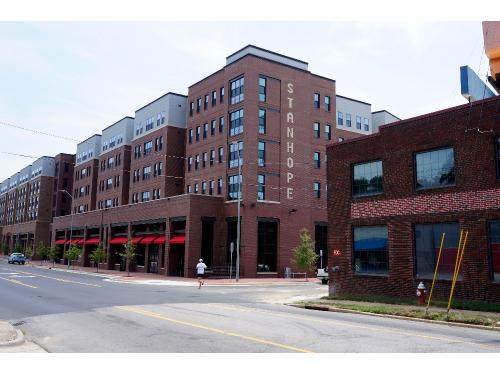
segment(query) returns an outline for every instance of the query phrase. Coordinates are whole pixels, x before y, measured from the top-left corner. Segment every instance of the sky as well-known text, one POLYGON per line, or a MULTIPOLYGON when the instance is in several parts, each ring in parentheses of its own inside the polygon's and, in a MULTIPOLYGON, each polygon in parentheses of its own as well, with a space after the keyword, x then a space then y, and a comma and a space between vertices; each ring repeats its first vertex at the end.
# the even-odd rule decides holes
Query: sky
POLYGON ((133 116, 135 110, 170 91, 186 94, 189 86, 224 66, 226 57, 246 45, 252 44, 308 62, 310 71, 336 80, 338 94, 371 103, 373 111, 385 109, 403 119, 466 103, 460 92, 459 66, 468 64, 483 78, 488 71, 488 60, 484 54, 481 22, 404 22, 399 23, 311 22, 88 22, 0 22, 0 182, 31 163, 34 159, 7 154, 14 153, 38 157, 43 155, 54 156, 60 152, 75 153, 77 141, 41 135, 1 125, 6 123, 81 141, 109 126, 125 116, 133 116))

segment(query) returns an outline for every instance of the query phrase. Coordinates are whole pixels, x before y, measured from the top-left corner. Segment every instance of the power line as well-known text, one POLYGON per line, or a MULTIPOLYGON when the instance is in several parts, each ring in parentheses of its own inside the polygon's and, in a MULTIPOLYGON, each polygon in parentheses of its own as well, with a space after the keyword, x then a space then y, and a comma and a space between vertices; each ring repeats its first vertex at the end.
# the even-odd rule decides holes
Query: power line
POLYGON ((27 128, 17 125, 0 121, 0 125, 13 128, 22 130, 33 133, 52 137, 71 141, 78 142, 78 140, 76 139, 71 138, 54 134, 41 131, 33 129, 27 128))
POLYGON ((39 157, 28 155, 20 154, 8 152, 0 151, 0 153, 10 155, 18 156, 26 158, 36 159, 39 157))

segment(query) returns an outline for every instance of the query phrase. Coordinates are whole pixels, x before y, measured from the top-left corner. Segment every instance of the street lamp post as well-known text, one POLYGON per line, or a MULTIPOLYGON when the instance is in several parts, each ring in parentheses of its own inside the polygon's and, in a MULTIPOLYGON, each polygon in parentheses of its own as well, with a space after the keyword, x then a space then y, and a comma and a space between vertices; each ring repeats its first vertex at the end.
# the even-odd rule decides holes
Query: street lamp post
MULTIPOLYGON (((71 198, 70 215, 71 215, 70 228, 70 238, 69 243, 71 247, 72 238, 73 220, 74 215, 73 214, 73 196, 66 190, 58 190, 65 193, 71 198)), ((70 264, 70 262, 68 259, 68 269, 70 264)))

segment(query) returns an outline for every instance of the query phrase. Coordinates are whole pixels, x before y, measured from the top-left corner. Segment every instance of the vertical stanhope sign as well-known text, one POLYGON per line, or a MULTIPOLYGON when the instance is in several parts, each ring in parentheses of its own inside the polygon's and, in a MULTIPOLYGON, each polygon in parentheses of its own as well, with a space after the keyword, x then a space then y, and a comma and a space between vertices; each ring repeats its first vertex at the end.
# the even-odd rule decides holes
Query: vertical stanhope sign
POLYGON ((293 200, 293 188, 289 185, 294 178, 293 170, 294 164, 293 153, 294 155, 294 112, 293 101, 294 87, 293 83, 287 83, 287 100, 286 123, 286 164, 287 168, 286 177, 286 198, 289 200, 293 200))

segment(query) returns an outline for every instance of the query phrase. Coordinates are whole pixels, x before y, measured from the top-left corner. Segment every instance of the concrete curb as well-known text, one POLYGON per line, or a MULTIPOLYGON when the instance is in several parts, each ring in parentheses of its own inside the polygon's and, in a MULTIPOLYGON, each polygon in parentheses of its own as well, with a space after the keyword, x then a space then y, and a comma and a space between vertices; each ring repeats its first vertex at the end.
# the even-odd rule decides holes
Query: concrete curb
POLYGON ((299 304, 286 304, 293 307, 308 309, 313 310, 335 312, 356 314, 388 318, 411 321, 420 322, 450 326, 455 326, 465 328, 472 328, 500 332, 500 327, 496 327, 463 323, 455 322, 449 322, 418 318, 401 316, 394 315, 388 314, 379 314, 354 310, 340 308, 322 305, 307 304, 303 305, 299 304))
POLYGON ((25 343, 25 337, 21 330, 17 329, 13 327, 8 323, 12 328, 12 330, 16 332, 17 337, 13 340, 5 342, 0 342, 0 348, 5 347, 19 346, 25 343))

